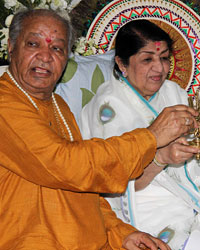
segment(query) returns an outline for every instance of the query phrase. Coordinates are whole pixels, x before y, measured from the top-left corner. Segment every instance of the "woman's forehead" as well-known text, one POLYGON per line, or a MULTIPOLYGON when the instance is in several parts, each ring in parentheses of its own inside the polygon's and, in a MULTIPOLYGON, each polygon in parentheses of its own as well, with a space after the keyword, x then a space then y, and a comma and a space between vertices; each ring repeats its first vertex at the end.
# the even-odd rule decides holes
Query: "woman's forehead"
POLYGON ((144 47, 140 48, 141 49, 137 52, 139 53, 147 51, 164 51, 169 50, 168 46, 166 41, 148 41, 145 45, 144 47))

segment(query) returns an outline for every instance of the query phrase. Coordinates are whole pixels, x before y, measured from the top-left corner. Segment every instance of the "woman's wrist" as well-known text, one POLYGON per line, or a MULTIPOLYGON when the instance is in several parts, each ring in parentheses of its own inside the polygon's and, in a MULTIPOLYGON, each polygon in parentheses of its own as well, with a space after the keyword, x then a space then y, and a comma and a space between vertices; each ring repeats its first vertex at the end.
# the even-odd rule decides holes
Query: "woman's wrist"
POLYGON ((154 163, 158 166, 164 168, 168 166, 168 163, 164 163, 158 159, 158 155, 156 154, 153 160, 154 163))

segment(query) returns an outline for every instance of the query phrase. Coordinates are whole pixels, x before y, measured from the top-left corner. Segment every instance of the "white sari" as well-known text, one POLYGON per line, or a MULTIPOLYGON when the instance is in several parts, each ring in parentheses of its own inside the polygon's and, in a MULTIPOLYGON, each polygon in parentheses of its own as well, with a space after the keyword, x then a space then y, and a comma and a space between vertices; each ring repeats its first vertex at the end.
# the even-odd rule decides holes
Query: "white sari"
MULTIPOLYGON (((190 233, 195 227, 199 228, 199 225, 197 213, 200 212, 200 195, 199 191, 200 181, 200 167, 195 159, 193 159, 186 163, 175 167, 171 165, 157 175, 151 183, 146 188, 141 191, 135 192, 134 180, 130 181, 126 191, 121 195, 109 195, 107 199, 118 216, 125 222, 131 224, 140 230, 150 233, 157 237, 164 228, 166 232, 162 235, 162 239, 168 238, 168 231, 175 233, 169 244, 173 250, 177 250, 182 249, 184 243, 190 233)), ((187 104, 187 93, 175 83, 168 80, 165 81, 159 91, 147 101, 124 79, 119 81, 112 77, 111 81, 106 82, 100 86, 96 94, 89 104, 84 107, 82 112, 81 127, 82 134, 85 139, 93 137, 107 138, 111 136, 121 135, 123 133, 141 127, 147 127, 165 107, 180 104, 187 104)))

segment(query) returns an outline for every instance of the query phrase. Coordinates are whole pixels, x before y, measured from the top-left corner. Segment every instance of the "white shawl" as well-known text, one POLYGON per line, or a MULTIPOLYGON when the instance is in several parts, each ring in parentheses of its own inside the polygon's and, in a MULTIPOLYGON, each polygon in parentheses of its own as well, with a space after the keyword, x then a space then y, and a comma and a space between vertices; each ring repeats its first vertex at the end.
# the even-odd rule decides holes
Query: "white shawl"
MULTIPOLYGON (((119 218, 143 231, 150 233, 156 237, 160 232, 167 227, 175 231, 175 235, 169 244, 173 250, 181 249, 184 242, 195 224, 196 216, 196 211, 200 212, 200 194, 197 187, 200 183, 200 167, 194 159, 189 162, 185 166, 181 165, 177 167, 170 166, 155 177, 151 184, 141 191, 135 192, 134 181, 130 181, 126 192, 122 195, 108 195, 112 197, 107 199, 119 218)), ((93 137, 107 138, 111 136, 121 135, 123 133, 141 127, 147 127, 165 107, 180 104, 187 104, 187 93, 172 81, 166 80, 158 92, 148 101, 147 101, 135 90, 125 82, 112 77, 111 81, 106 82, 100 86, 96 94, 90 103, 83 108, 81 119, 81 129, 83 137, 86 139, 93 137)))

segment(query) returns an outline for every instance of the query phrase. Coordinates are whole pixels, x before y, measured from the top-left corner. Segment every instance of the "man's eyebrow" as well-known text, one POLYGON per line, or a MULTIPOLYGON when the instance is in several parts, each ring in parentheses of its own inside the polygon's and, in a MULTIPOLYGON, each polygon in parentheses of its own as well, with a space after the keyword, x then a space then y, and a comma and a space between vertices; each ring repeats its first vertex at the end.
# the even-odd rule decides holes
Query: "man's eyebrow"
MULTIPOLYGON (((45 36, 40 33, 31 32, 28 34, 38 37, 42 37, 45 36)), ((56 41, 60 41, 64 43, 66 42, 65 39, 61 38, 55 38, 56 41)))
POLYGON ((30 32, 29 34, 35 36, 40 37, 38 36, 43 36, 39 33, 30 32))

